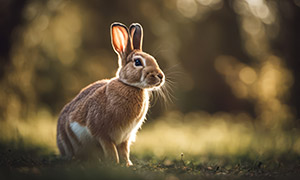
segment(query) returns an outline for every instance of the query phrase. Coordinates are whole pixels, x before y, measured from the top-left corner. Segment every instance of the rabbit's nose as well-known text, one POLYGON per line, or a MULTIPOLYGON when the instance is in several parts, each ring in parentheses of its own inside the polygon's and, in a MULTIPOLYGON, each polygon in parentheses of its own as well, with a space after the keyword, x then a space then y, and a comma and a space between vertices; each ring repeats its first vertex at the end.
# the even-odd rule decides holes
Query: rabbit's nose
POLYGON ((162 73, 158 73, 157 76, 160 80, 162 80, 164 76, 162 73))

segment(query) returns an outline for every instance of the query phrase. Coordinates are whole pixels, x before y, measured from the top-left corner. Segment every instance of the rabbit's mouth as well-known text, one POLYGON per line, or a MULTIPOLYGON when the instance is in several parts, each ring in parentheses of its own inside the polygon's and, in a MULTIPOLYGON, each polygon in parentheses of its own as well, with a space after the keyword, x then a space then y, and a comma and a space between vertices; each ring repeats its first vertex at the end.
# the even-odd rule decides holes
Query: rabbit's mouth
POLYGON ((156 78, 158 77, 152 78, 154 77, 150 78, 152 77, 146 79, 146 83, 145 83, 147 87, 145 88, 158 88, 164 84, 164 78, 158 78, 160 77, 156 78))

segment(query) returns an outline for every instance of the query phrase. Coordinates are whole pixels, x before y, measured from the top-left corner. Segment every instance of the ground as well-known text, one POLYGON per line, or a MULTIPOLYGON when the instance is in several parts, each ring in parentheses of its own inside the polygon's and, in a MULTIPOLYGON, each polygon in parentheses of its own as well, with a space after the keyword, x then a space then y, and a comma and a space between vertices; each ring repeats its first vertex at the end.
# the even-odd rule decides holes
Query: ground
POLYGON ((139 179, 145 179, 149 180, 154 179, 177 180, 187 179, 298 179, 300 176, 300 156, 288 154, 277 157, 266 157, 262 156, 257 158, 256 160, 252 160, 246 156, 240 157, 218 157, 214 156, 200 157, 186 157, 183 153, 177 158, 173 158, 165 157, 160 159, 154 156, 149 155, 139 158, 132 154, 132 160, 135 166, 129 167, 122 165, 106 165, 96 160, 92 162, 91 161, 69 160, 64 160, 54 153, 48 152, 44 149, 40 147, 36 147, 21 145, 16 146, 11 142, 0 145, 0 179, 82 179, 128 179, 132 180, 139 179))

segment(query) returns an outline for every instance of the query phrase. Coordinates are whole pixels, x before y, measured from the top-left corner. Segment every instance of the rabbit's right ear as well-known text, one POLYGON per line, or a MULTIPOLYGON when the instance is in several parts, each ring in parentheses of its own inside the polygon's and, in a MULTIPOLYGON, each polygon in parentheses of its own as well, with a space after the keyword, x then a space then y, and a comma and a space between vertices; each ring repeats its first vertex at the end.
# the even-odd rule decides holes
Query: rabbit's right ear
POLYGON ((121 56, 125 56, 130 49, 131 47, 130 42, 130 38, 128 32, 128 30, 126 26, 120 23, 113 23, 111 26, 111 39, 113 48, 117 54, 118 53, 121 56))
POLYGON ((129 29, 132 40, 132 45, 134 50, 135 49, 142 50, 143 36, 143 30, 142 26, 138 23, 134 23, 130 25, 129 29))

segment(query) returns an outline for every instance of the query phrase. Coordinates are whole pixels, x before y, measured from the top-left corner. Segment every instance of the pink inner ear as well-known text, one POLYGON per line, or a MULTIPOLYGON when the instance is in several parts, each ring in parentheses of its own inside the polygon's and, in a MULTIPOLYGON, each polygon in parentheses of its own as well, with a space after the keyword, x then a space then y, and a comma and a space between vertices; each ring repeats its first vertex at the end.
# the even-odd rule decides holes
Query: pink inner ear
POLYGON ((113 26, 112 33, 113 39, 113 43, 115 50, 119 52, 120 54, 120 52, 124 52, 125 50, 125 48, 127 44, 128 36, 127 32, 124 27, 119 26, 115 26, 114 28, 113 26))

